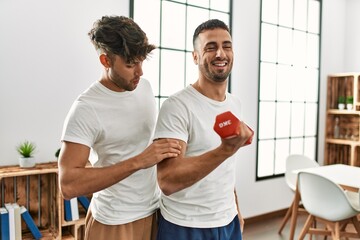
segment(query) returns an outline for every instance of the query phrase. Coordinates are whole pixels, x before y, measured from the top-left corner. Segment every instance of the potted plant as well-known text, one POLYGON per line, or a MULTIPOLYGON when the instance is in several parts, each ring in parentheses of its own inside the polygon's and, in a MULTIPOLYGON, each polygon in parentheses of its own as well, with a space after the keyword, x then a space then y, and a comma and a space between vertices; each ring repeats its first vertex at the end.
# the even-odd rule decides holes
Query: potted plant
POLYGON ((35 166, 35 159, 33 155, 35 151, 36 147, 37 146, 33 143, 27 140, 25 140, 25 141, 21 143, 16 147, 17 151, 21 156, 19 159, 19 163, 20 167, 26 168, 30 168, 35 166))
POLYGON ((353 108, 353 96, 347 96, 346 101, 346 107, 348 110, 352 110, 353 108))
POLYGON ((343 110, 345 107, 345 100, 346 100, 344 96, 339 96, 338 99, 338 108, 339 110, 343 110))

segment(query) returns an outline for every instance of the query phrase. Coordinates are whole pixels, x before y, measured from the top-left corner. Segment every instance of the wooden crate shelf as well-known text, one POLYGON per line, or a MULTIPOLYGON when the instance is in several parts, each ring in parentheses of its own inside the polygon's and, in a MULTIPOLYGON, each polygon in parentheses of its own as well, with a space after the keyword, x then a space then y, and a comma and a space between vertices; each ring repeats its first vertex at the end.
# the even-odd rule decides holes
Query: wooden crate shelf
POLYGON ((331 143, 327 143, 326 146, 327 159, 327 163, 325 164, 340 164, 338 163, 346 164, 350 165, 351 150, 351 146, 349 145, 337 144, 336 142, 335 144, 331 143))
POLYGON ((327 139, 331 138, 335 138, 334 133, 335 119, 338 118, 339 120, 340 134, 339 139, 346 140, 353 142, 355 141, 359 141, 359 131, 360 115, 356 114, 350 114, 346 113, 348 114, 328 114, 327 119, 327 125, 332 127, 327 128, 326 135, 327 139))
POLYGON ((360 145, 354 146, 355 149, 354 154, 354 165, 356 166, 360 166, 360 145))
MULTIPOLYGON (((43 238, 42 236, 41 240, 48 240, 57 239, 58 233, 55 233, 47 229, 48 230, 40 230, 40 233, 41 231, 43 238)), ((30 232, 26 230, 24 230, 22 234, 22 240, 33 240, 34 238, 30 232)))
POLYGON ((360 144, 360 92, 359 88, 360 84, 360 73, 352 72, 350 73, 344 73, 332 74, 328 76, 327 97, 327 103, 326 120, 324 164, 331 164, 342 163, 356 166, 360 166, 360 154, 359 150, 360 144), (342 110, 338 109, 338 99, 340 95, 345 97, 352 96, 354 100, 353 104, 353 108, 349 110, 346 109, 342 110), (339 137, 334 136, 335 119, 339 118, 339 129, 340 127, 339 137))
MULTIPOLYGON (((79 210, 80 219, 75 221, 66 222, 64 219, 63 200, 58 187, 58 173, 57 162, 37 164, 34 168, 21 168, 18 166, 10 166, 0 167, 0 206, 4 206, 5 203, 11 203, 15 202, 22 206, 26 207, 43 235, 43 239, 84 239, 84 227, 85 211, 80 205, 79 210)), ((22 239, 33 239, 24 221, 22 221, 22 239)))
POLYGON ((356 74, 337 74, 333 75, 328 76, 328 90, 327 99, 328 109, 337 109, 338 102, 338 98, 341 96, 354 96, 354 79, 356 76, 356 74))
POLYGON ((84 221, 78 221, 78 222, 71 225, 63 226, 62 229, 62 239, 84 239, 84 235, 85 231, 84 226, 84 221))

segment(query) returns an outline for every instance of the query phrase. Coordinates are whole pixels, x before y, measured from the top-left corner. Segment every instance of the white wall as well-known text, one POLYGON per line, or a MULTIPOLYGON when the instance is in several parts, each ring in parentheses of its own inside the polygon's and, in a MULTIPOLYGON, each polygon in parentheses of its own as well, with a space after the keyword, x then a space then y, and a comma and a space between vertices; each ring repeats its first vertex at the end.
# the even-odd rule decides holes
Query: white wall
MULTIPOLYGON (((129 0, 111 0, 95 1, 79 0, 75 1, 67 0, 58 1, 36 0, 31 1, 19 0, 0 1, 0 31, 1 35, 0 48, 0 81, 0 165, 16 165, 18 156, 15 150, 15 145, 24 138, 37 142, 38 150, 36 156, 41 163, 55 160, 54 153, 60 145, 59 140, 64 119, 74 99, 87 87, 100 76, 100 68, 93 48, 86 35, 94 20, 104 15, 129 15, 129 0)), ((322 164, 324 144, 326 75, 330 73, 349 71, 360 71, 360 56, 358 43, 360 38, 359 21, 360 0, 325 0, 323 4, 323 21, 322 34, 319 143, 319 160, 322 164)), ((235 62, 232 75, 233 84, 232 91, 240 96, 243 103, 243 118, 256 132, 257 120, 257 103, 258 81, 260 0, 234 0, 233 34, 235 55, 235 62)), ((241 158, 238 164, 237 189, 241 209, 244 217, 251 217, 289 207, 293 195, 286 185, 283 178, 255 182, 256 144, 240 150, 241 158)))
POLYGON ((347 3, 345 15, 346 22, 345 27, 345 36, 344 34, 346 44, 345 45, 345 50, 346 54, 344 71, 349 72, 360 72, 360 13, 359 15, 360 7, 360 0, 347 0, 347 3))
POLYGON ((11 165, 18 164, 18 155, 14 148, 20 141, 27 139, 36 143, 38 149, 35 156, 39 162, 55 161, 54 154, 60 146, 60 136, 64 119, 74 99, 93 82, 100 77, 101 69, 98 63, 95 50, 91 44, 87 35, 94 21, 104 15, 129 15, 129 0, 104 0, 100 1, 72 0, 51 1, 45 0, 6 0, 0 2, 0 31, 1 35, 0 48, 0 81, 0 165, 11 165))

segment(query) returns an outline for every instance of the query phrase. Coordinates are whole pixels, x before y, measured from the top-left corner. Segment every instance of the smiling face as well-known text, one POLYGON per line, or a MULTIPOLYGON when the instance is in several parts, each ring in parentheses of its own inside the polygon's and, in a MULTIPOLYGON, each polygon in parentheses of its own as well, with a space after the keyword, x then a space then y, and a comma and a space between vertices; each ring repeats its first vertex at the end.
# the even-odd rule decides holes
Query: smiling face
POLYGON ((226 81, 232 69, 233 61, 233 56, 232 41, 229 32, 220 28, 216 28, 211 30, 206 30, 200 33, 197 38, 195 42, 195 48, 193 54, 194 62, 198 65, 200 74, 200 78, 204 78, 210 81, 216 82, 220 83, 226 81))

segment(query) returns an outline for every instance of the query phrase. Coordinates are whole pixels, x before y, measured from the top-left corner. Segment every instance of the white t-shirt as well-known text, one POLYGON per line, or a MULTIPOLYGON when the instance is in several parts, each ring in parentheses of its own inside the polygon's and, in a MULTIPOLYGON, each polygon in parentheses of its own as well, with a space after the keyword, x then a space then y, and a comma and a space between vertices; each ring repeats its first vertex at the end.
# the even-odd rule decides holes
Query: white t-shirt
MULTIPOLYGON (((135 91, 117 92, 111 91, 99 82, 93 83, 73 104, 65 121, 61 140, 87 145, 97 155, 97 159, 91 161, 92 167, 100 167, 109 166, 139 154, 147 147, 152 140, 156 119, 156 109, 154 96, 149 82, 142 78, 135 91)), ((128 223, 150 215, 158 208, 158 202, 160 191, 157 184, 156 167, 137 171, 125 179, 112 186, 93 194, 91 209, 93 216, 96 220, 104 224, 112 225, 128 223)))
MULTIPOLYGON (((175 224, 188 227, 193 227, 204 228, 225 226, 232 221, 237 214, 237 210, 234 193, 235 185, 235 155, 225 160, 225 161, 205 177, 191 186, 168 196, 162 194, 160 202, 161 213, 165 219, 175 224)), ((154 138, 172 138, 179 139, 187 143, 186 156, 197 156, 202 154, 219 146, 222 140, 213 129, 215 119, 217 115, 226 111, 230 111, 240 119, 240 100, 227 92, 226 96, 226 100, 222 102, 215 101, 206 97, 195 90, 192 86, 188 87, 172 96, 164 102, 160 111, 156 128, 154 138)))

